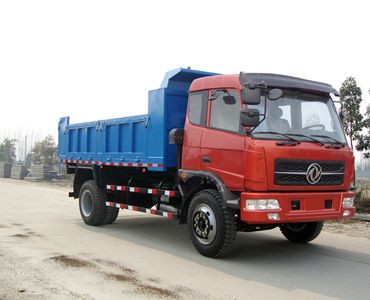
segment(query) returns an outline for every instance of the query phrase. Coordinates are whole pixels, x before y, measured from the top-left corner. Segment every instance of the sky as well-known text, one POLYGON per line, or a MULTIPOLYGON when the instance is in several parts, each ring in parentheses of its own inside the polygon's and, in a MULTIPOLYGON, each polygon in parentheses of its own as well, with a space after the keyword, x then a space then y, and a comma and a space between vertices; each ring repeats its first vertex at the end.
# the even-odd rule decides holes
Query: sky
POLYGON ((370 77, 369 2, 357 0, 345 1, 317 0, 287 1, 247 1, 209 1, 205 0, 167 1, 162 0, 150 1, 67 1, 0 1, 0 137, 13 132, 33 132, 37 137, 48 133, 56 136, 59 117, 70 116, 72 123, 147 113, 147 91, 159 87, 166 71, 180 67, 221 73, 262 72, 285 74, 328 83, 339 89, 346 77, 354 76, 363 94, 362 111, 370 102, 370 77))

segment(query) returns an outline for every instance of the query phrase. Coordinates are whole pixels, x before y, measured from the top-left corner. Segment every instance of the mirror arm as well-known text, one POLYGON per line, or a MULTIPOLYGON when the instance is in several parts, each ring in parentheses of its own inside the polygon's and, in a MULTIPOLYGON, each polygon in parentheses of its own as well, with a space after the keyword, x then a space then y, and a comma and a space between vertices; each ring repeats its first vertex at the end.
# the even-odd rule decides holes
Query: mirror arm
POLYGON ((229 96, 231 96, 230 92, 226 89, 221 89, 221 91, 225 93, 229 96))
POLYGON ((263 117, 255 127, 254 127, 249 131, 248 132, 248 136, 250 136, 257 127, 265 120, 266 116, 265 114, 260 114, 260 116, 264 116, 263 117))
POLYGON ((217 90, 213 90, 211 95, 208 97, 208 101, 209 99, 210 101, 214 100, 218 97, 217 92, 221 92, 225 93, 229 96, 231 96, 230 92, 226 89, 215 89, 217 90))

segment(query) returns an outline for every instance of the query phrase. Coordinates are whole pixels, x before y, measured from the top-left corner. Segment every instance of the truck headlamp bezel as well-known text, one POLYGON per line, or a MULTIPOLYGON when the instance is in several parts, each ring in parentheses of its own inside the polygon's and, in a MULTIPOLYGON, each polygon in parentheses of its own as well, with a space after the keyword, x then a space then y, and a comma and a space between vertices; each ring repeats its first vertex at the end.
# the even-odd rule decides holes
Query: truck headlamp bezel
POLYGON ((344 197, 342 203, 342 207, 345 208, 353 208, 354 206, 354 204, 355 196, 351 196, 349 197, 344 197))
POLYGON ((245 210, 254 211, 269 211, 274 210, 272 211, 280 210, 280 206, 278 200, 276 199, 246 199, 245 202, 245 210))

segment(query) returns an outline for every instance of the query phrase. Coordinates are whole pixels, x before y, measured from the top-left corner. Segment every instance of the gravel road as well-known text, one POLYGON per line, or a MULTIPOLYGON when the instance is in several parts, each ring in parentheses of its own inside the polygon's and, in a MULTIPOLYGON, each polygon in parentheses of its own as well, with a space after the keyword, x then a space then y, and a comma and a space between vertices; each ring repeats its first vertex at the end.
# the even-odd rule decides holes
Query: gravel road
POLYGON ((224 259, 210 259, 199 255, 192 246, 185 226, 178 226, 176 222, 159 217, 125 211, 121 211, 116 224, 99 227, 86 226, 80 219, 77 201, 67 197, 68 187, 53 186, 49 184, 0 179, 0 299, 193 299, 370 299, 370 236, 367 224, 361 224, 364 233, 353 236, 350 229, 342 230, 345 226, 354 227, 350 224, 330 223, 318 239, 307 245, 295 245, 285 240, 277 230, 255 233, 239 233, 234 252, 224 259))

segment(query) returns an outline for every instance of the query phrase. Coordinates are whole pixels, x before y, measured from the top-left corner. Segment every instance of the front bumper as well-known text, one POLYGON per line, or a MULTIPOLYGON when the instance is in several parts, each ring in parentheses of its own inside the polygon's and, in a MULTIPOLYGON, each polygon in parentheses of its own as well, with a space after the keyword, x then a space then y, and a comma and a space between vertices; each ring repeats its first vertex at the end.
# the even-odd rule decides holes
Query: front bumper
POLYGON ((342 219, 347 219, 354 216, 355 211, 355 207, 342 207, 343 198, 355 196, 353 192, 319 192, 269 193, 255 193, 245 192, 241 194, 240 209, 240 218, 242 222, 253 224, 288 223, 289 222, 309 222, 342 219), (278 210, 268 210, 258 211, 245 209, 245 199, 277 199, 279 203, 280 207, 278 210), (272 213, 278 213, 279 220, 273 220, 268 217, 272 213), (297 200, 299 203, 299 209, 297 209, 297 200), (331 203, 331 207, 328 207, 328 202, 331 203))

